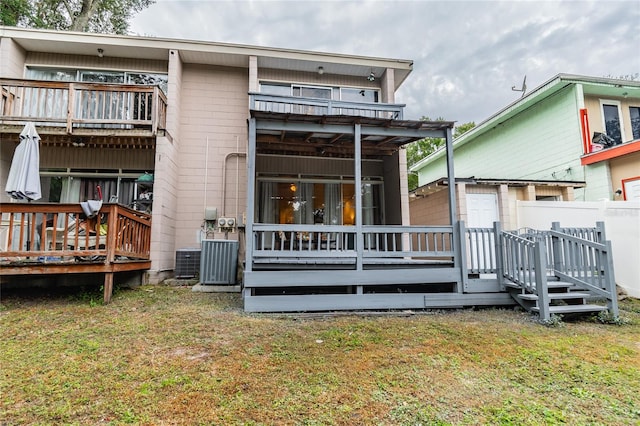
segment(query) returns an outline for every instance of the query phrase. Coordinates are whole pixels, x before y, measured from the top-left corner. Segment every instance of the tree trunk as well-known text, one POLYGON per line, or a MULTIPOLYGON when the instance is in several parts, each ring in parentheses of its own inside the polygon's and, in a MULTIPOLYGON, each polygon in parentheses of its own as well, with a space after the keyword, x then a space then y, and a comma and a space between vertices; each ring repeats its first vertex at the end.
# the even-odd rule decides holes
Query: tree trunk
POLYGON ((72 21, 70 29, 72 31, 81 31, 79 32, 87 31, 89 22, 96 10, 100 0, 82 0, 82 6, 80 11, 77 16, 73 17, 72 15, 72 21))

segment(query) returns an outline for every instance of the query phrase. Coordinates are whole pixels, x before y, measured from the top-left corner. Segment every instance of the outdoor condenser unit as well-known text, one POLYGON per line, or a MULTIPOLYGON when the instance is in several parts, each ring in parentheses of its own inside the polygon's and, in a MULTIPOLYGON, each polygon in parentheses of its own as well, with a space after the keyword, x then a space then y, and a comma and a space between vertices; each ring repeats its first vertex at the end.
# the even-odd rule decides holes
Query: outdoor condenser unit
POLYGON ((176 252, 175 277, 178 278, 192 278, 197 276, 200 269, 201 249, 187 248, 185 249, 178 249, 176 252))
POLYGON ((238 255, 238 241, 232 240, 224 240, 206 239, 202 241, 201 248, 200 273, 200 283, 206 285, 231 285, 236 284, 236 279, 238 255))

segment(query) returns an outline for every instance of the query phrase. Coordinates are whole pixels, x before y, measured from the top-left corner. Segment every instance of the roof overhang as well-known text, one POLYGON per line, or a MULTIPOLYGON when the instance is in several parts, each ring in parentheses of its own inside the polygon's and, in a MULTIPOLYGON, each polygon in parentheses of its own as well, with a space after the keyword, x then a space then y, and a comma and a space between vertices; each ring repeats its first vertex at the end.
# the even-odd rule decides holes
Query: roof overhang
MULTIPOLYGON (((515 179, 478 178, 477 178, 472 177, 468 178, 455 178, 456 184, 463 183, 471 185, 497 186, 504 185, 511 187, 541 186, 560 187, 582 188, 586 186, 586 182, 582 181, 529 180, 515 179)), ((417 198, 426 196, 444 189, 448 187, 448 179, 443 177, 417 188, 410 193, 410 198, 417 198)))
POLYGON ((394 59, 265 47, 215 42, 149 37, 26 29, 0 26, 0 38, 6 37, 11 39, 27 52, 36 52, 93 56, 97 54, 97 49, 102 49, 104 56, 167 61, 172 51, 178 51, 182 62, 187 63, 248 68, 250 56, 258 57, 258 66, 264 68, 308 72, 316 72, 319 66, 323 66, 325 74, 334 74, 367 77, 372 71, 380 77, 387 69, 393 69, 395 76, 395 90, 401 85, 413 69, 413 61, 404 59, 394 59))
POLYGON ((314 115, 277 113, 252 110, 250 116, 256 120, 256 131, 257 153, 262 154, 317 156, 340 158, 354 158, 354 137, 356 124, 360 125, 362 157, 367 159, 384 157, 394 153, 404 145, 428 137, 446 137, 447 129, 453 128, 454 122, 435 122, 412 120, 400 120, 341 115, 314 115))

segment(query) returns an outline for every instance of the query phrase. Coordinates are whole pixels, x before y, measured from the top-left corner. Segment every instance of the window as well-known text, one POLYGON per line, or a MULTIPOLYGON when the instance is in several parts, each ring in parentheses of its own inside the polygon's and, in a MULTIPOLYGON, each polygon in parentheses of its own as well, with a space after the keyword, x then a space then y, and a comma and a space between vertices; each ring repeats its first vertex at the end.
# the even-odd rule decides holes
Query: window
POLYGON ((632 130, 632 135, 634 140, 640 139, 640 107, 634 106, 630 107, 629 106, 631 128, 632 130))
POLYGON ((111 83, 141 84, 152 85, 158 85, 167 94, 168 78, 166 74, 133 72, 111 71, 93 71, 73 69, 37 68, 28 67, 26 71, 26 78, 53 81, 77 81, 88 82, 111 83))
POLYGON ((379 103, 379 95, 377 90, 366 89, 350 88, 342 88, 340 92, 341 94, 341 100, 345 101, 360 102, 379 103))
MULTIPOLYGON (((327 180, 323 181, 292 178, 288 180, 280 179, 274 180, 268 179, 260 180, 258 184, 257 223, 294 224, 354 225, 356 216, 354 182, 350 181, 327 180)), ((364 225, 381 224, 383 220, 382 215, 382 182, 375 182, 368 181, 362 183, 363 221, 364 225)))
POLYGON ((602 114, 605 133, 614 140, 616 144, 620 144, 625 140, 621 120, 620 101, 601 100, 602 114))

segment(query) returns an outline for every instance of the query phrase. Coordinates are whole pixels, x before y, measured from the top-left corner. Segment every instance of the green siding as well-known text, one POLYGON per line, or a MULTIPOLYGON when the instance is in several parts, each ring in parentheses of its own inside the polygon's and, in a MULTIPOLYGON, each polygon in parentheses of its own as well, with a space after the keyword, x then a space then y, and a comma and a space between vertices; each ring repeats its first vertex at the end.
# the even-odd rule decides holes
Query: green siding
MULTIPOLYGON (((595 178, 601 181, 602 171, 587 172, 585 177, 585 168, 579 163, 582 152, 582 142, 579 117, 579 109, 576 103, 575 85, 565 88, 498 125, 462 146, 455 147, 454 155, 455 177, 465 178, 474 177, 479 178, 580 181, 595 178)), ((419 171, 419 183, 422 185, 446 176, 446 162, 444 156, 419 171)), ((590 193, 601 194, 600 190, 591 190, 585 195, 590 199, 594 199, 590 193)), ((601 185, 609 185, 606 178, 601 185)))

